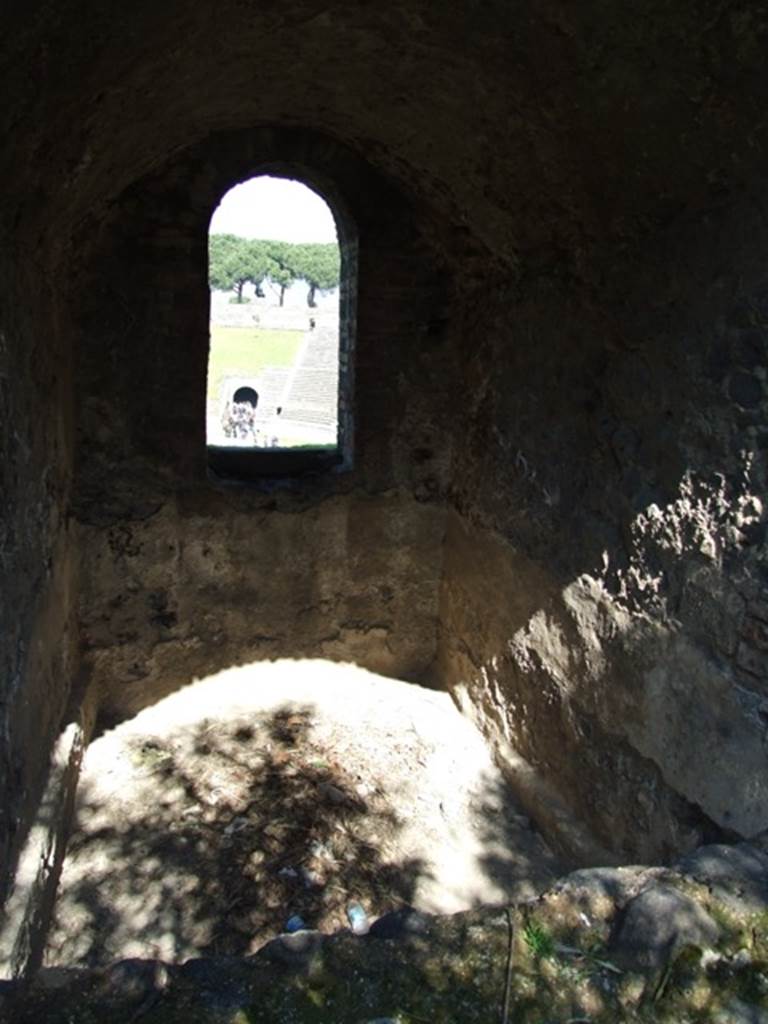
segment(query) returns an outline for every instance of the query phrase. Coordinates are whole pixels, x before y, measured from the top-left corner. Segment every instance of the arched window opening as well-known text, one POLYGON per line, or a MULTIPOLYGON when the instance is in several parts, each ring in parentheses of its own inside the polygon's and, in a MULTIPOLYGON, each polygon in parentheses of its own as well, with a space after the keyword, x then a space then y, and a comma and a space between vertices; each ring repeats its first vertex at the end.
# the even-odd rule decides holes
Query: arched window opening
POLYGON ((258 403, 258 394, 253 388, 247 387, 240 387, 235 392, 233 396, 233 400, 235 404, 249 405, 254 411, 258 403))
POLYGON ((333 211, 317 192, 297 180, 260 175, 229 189, 212 216, 209 229, 210 341, 206 404, 206 434, 210 467, 220 476, 242 478, 294 473, 350 465, 349 407, 351 326, 352 245, 344 246, 333 211))

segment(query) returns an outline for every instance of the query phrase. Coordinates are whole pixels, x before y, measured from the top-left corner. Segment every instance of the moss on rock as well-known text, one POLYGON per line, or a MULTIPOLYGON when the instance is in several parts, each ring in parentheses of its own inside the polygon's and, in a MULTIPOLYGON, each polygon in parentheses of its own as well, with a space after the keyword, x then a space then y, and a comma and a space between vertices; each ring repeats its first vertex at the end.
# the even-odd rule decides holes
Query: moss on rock
POLYGON ((423 929, 385 938, 306 932, 274 939, 253 957, 200 959, 173 966, 128 960, 118 967, 87 971, 43 971, 29 988, 6 994, 0 1012, 2 1024, 102 1024, 128 1024, 140 1019, 143 1024, 363 1024, 384 1020, 401 1024, 482 1024, 501 1019, 507 1001, 509 1024, 540 1024, 544 1021, 581 1020, 599 1023, 707 1024, 729 1019, 734 1006, 749 1007, 754 1014, 768 1011, 768 909, 742 911, 674 868, 653 870, 626 868, 608 900, 603 869, 575 873, 535 900, 505 909, 483 909, 447 917, 425 917, 423 929), (719 938, 714 949, 685 942, 672 946, 661 964, 639 955, 636 964, 616 963, 616 936, 630 901, 656 887, 667 893, 671 885, 719 924, 719 938))

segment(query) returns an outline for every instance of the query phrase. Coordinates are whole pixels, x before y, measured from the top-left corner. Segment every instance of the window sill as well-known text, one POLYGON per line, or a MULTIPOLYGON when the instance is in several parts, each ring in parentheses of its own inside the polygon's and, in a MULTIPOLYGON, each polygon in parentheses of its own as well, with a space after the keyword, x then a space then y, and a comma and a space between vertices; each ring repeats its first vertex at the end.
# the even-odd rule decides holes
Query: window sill
POLYGON ((224 481, 254 481, 265 478, 294 478, 306 475, 315 475, 335 469, 343 463, 342 451, 337 447, 330 449, 279 449, 259 450, 208 446, 208 466, 214 475, 224 481))

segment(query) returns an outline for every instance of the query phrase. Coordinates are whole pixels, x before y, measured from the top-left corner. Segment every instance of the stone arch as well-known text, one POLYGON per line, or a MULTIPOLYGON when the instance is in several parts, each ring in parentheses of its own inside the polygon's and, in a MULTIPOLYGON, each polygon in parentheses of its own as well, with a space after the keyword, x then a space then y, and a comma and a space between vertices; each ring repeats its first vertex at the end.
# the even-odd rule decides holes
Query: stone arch
MULTIPOLYGON (((357 289, 349 289, 344 298, 345 318, 354 326, 355 342, 348 369, 353 400, 345 414, 355 422, 353 481, 375 479, 377 488, 404 482, 409 488, 434 470, 429 463, 416 464, 408 457, 406 433, 430 445, 449 433, 451 404, 445 396, 453 381, 447 377, 433 390, 426 365, 430 350, 446 345, 446 314, 451 292, 444 247, 429 210, 415 208, 408 193, 345 145, 310 129, 255 128, 214 134, 174 156, 153 173, 138 180, 115 201, 102 221, 84 224, 79 234, 78 275, 86 287, 78 293, 78 315, 89 323, 79 345, 78 403, 82 434, 92 455, 107 434, 89 403, 89 396, 102 389, 105 372, 117 383, 108 413, 116 432, 127 431, 130 450, 112 445, 104 458, 130 461, 139 452, 162 472, 189 482, 206 480, 208 471, 204 432, 205 383, 209 340, 209 294, 207 282, 208 225, 215 205, 229 187, 261 170, 297 177, 320 190, 343 228, 345 259, 359 263, 357 289), (104 364, 109 349, 131 351, 133 363, 104 364), (116 273, 118 263, 130 266, 130 274, 116 273), (130 316, 110 316, 107 311, 130 310, 130 316), (164 382, 175 378, 173 398, 164 382), (399 392, 402 405, 394 405, 389 398, 399 392)), ((93 459, 83 460, 80 484, 87 489, 93 459)))
MULTIPOLYGON (((338 343, 339 377, 337 403, 338 420, 337 447, 332 451, 290 451, 209 449, 209 463, 214 473, 223 477, 242 480, 257 480, 264 476, 288 476, 327 471, 347 471, 352 467, 354 446, 352 405, 354 381, 354 360, 358 279, 358 231, 355 218, 344 195, 344 184, 337 181, 333 161, 318 168, 319 162, 312 146, 301 154, 301 147, 285 144, 286 158, 280 160, 281 142, 277 142, 274 150, 264 142, 265 153, 261 158, 252 152, 250 132, 242 136, 243 162, 235 162, 219 181, 218 190, 210 215, 226 193, 238 184, 262 176, 278 177, 293 180, 315 192, 328 206, 336 224, 341 263, 339 295, 339 334, 338 343)), ((277 132, 278 138, 286 138, 285 133, 277 132)))
MULTIPOLYGON (((448 362, 450 290, 444 259, 425 211, 415 210, 407 195, 346 146, 308 129, 250 129, 208 137, 135 184, 114 204, 109 221, 85 240, 80 256, 84 286, 76 315, 89 325, 78 342, 78 430, 82 438, 77 486, 85 517, 97 506, 122 517, 104 466, 125 481, 125 504, 132 505, 138 492, 160 512, 148 521, 144 543, 160 552, 150 594, 142 579, 128 599, 130 618, 146 623, 145 608, 161 601, 163 621, 175 614, 178 622, 163 641, 163 660, 176 650, 181 660, 171 674, 154 659, 156 632, 139 629, 141 652, 126 663, 110 632, 94 634, 94 645, 121 664, 113 673, 96 671, 103 721, 117 721, 194 677, 250 659, 324 655, 419 679, 433 659, 444 512, 435 499, 447 483, 454 372, 432 373, 437 359, 448 362), (208 229, 212 209, 229 186, 264 169, 300 177, 322 191, 336 215, 351 226, 342 235, 349 258, 359 261, 358 283, 346 296, 346 317, 354 327, 354 389, 347 414, 355 423, 355 458, 348 471, 291 475, 291 466, 277 466, 273 475, 234 483, 209 478, 205 440, 205 388, 209 342, 208 229), (201 527, 228 548, 231 536, 242 535, 237 586, 225 575, 215 581, 198 542, 201 527), (356 625, 360 595, 385 628, 373 633, 356 625), (193 616, 200 580, 205 579, 206 616, 193 616), (257 596, 258 607, 244 615, 243 579, 257 596), (396 585, 382 586, 382 565, 395 566, 396 585), (111 406, 95 405, 109 380, 111 406), (115 682, 127 674, 136 680, 129 690, 115 682), (314 599, 324 588, 333 592, 333 601, 314 599), (190 646, 181 635, 193 631, 200 635, 190 646), (112 353, 131 351, 131 364, 112 353), (131 310, 130 318, 112 316, 115 310, 131 310), (280 555, 300 548, 300 560, 280 555), (183 551, 185 569, 180 573, 177 553, 183 551)), ((98 592, 93 608, 122 580, 112 572, 113 552, 105 549, 106 572, 100 571, 101 554, 88 565, 98 592)))
POLYGON ((253 387, 246 386, 239 386, 234 392, 231 399, 235 402, 248 404, 255 408, 258 404, 259 398, 258 394, 253 387))

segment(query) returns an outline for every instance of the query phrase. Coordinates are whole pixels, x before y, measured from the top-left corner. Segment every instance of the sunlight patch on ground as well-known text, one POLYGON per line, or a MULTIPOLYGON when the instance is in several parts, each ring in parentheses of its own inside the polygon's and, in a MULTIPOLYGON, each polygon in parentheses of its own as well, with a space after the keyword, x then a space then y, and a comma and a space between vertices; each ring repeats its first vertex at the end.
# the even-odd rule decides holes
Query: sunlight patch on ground
POLYGON ((448 695, 370 673, 358 667, 315 660, 283 661, 232 668, 186 687, 96 740, 86 753, 78 802, 78 824, 63 872, 57 916, 47 955, 47 963, 100 963, 123 956, 161 956, 174 961, 203 952, 237 955, 254 951, 283 928, 291 914, 299 914, 308 926, 333 932, 345 926, 349 901, 360 902, 372 918, 407 904, 428 912, 449 912, 533 895, 556 877, 559 865, 516 806, 475 727, 459 713, 448 695))

